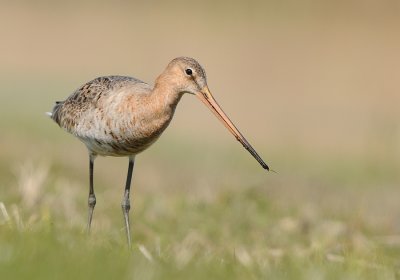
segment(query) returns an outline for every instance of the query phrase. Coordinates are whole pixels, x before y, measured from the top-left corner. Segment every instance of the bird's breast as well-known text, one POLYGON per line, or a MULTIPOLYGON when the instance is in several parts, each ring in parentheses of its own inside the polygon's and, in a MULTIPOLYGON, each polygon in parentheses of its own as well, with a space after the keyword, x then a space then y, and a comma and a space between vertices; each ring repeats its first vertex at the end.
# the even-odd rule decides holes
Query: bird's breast
POLYGON ((110 108, 106 111, 100 109, 94 120, 86 123, 88 127, 87 131, 92 131, 92 135, 85 135, 85 137, 79 137, 91 151, 99 155, 112 156, 122 156, 133 155, 141 152, 146 149, 158 139, 171 121, 173 113, 155 109, 153 108, 136 106, 136 110, 127 110, 115 107, 113 112, 110 108))

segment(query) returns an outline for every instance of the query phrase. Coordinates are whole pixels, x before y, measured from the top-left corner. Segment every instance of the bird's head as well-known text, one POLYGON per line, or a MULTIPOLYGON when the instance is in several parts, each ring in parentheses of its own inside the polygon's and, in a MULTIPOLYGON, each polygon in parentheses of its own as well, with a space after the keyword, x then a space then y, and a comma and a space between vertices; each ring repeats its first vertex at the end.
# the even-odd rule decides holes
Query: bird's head
POLYGON ((195 59, 187 57, 179 57, 172 60, 168 65, 166 69, 163 74, 166 76, 170 84, 173 83, 174 88, 176 92, 181 94, 186 93, 197 95, 203 90, 207 89, 207 83, 205 70, 203 68, 195 59))
POLYGON ((168 86, 173 87, 175 92, 179 94, 189 93, 197 96, 216 116, 244 147, 245 149, 249 151, 252 155, 261 165, 265 169, 269 170, 269 168, 232 122, 224 112, 212 95, 207 85, 206 73, 204 69, 195 59, 187 57, 178 57, 171 61, 162 75, 158 78, 167 81, 168 86))

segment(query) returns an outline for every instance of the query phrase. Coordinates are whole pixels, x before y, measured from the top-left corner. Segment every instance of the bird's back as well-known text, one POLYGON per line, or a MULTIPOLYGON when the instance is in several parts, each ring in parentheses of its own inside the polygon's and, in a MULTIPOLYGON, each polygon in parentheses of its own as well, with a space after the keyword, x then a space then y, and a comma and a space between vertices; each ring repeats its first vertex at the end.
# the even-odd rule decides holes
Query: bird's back
POLYGON ((149 87, 148 84, 133 77, 121 76, 103 76, 95 79, 84 84, 73 93, 64 101, 57 101, 50 114, 52 119, 60 126, 68 130, 69 127, 74 124, 74 120, 77 120, 79 115, 86 110, 89 110, 95 107, 99 99, 105 97, 110 94, 116 93, 120 89, 127 86, 134 86, 149 87))

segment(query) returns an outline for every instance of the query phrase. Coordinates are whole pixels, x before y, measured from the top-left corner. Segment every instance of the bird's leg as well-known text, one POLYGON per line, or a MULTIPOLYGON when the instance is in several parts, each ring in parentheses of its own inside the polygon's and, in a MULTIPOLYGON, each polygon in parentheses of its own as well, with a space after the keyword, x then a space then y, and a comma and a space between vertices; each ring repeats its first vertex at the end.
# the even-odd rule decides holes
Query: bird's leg
POLYGON ((123 199, 121 204, 124 217, 126 234, 129 248, 131 247, 130 225, 129 220, 130 200, 130 189, 131 185, 132 173, 134 165, 134 157, 130 157, 129 160, 128 172, 127 176, 126 185, 125 187, 123 199))
POLYGON ((94 191, 93 182, 93 172, 94 162, 95 156, 91 154, 89 156, 89 173, 90 173, 89 177, 90 185, 89 189, 88 206, 89 207, 88 212, 88 220, 87 229, 88 233, 90 233, 92 217, 93 215, 94 208, 96 204, 96 199, 94 191))

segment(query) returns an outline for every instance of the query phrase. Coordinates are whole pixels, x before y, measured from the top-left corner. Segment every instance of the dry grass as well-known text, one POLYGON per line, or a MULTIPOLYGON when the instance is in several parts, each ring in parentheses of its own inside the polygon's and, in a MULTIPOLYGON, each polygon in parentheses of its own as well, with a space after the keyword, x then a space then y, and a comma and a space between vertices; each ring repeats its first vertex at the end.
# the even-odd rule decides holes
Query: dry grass
MULTIPOLYGON (((397 258, 400 247, 399 238, 391 228, 376 228, 382 221, 376 217, 369 224, 366 213, 353 214, 354 208, 342 209, 340 213, 330 211, 334 206, 327 200, 325 205, 307 202, 301 197, 302 203, 294 203, 289 200, 283 206, 281 198, 273 193, 272 187, 259 186, 247 187, 241 190, 227 186, 220 186, 210 195, 201 195, 187 192, 181 193, 158 190, 158 194, 137 189, 134 198, 134 210, 132 214, 134 238, 134 247, 130 256, 127 254, 118 197, 119 192, 98 189, 99 202, 95 214, 93 236, 87 237, 84 232, 86 210, 84 204, 86 190, 76 191, 86 186, 42 175, 48 168, 40 165, 35 168, 23 168, 30 171, 31 176, 14 195, 19 198, 15 204, 1 203, 0 244, 2 248, 0 273, 13 278, 21 278, 32 274, 34 278, 51 278, 55 271, 64 271, 66 279, 72 276, 79 278, 87 277, 110 278, 116 273, 126 280, 139 275, 145 279, 170 278, 185 278, 189 275, 200 279, 206 277, 262 278, 269 277, 296 279, 349 277, 356 279, 395 279, 399 272, 397 258), (31 201, 35 207, 27 208, 25 199, 28 186, 35 186, 28 192, 45 193, 40 200, 31 201), (24 265, 24 270, 14 270, 16 263, 24 265), (84 271, 79 274, 73 273, 76 268, 84 271)), ((319 199, 326 200, 326 195, 318 194, 319 199)), ((355 195, 342 200, 355 200, 355 195)))

